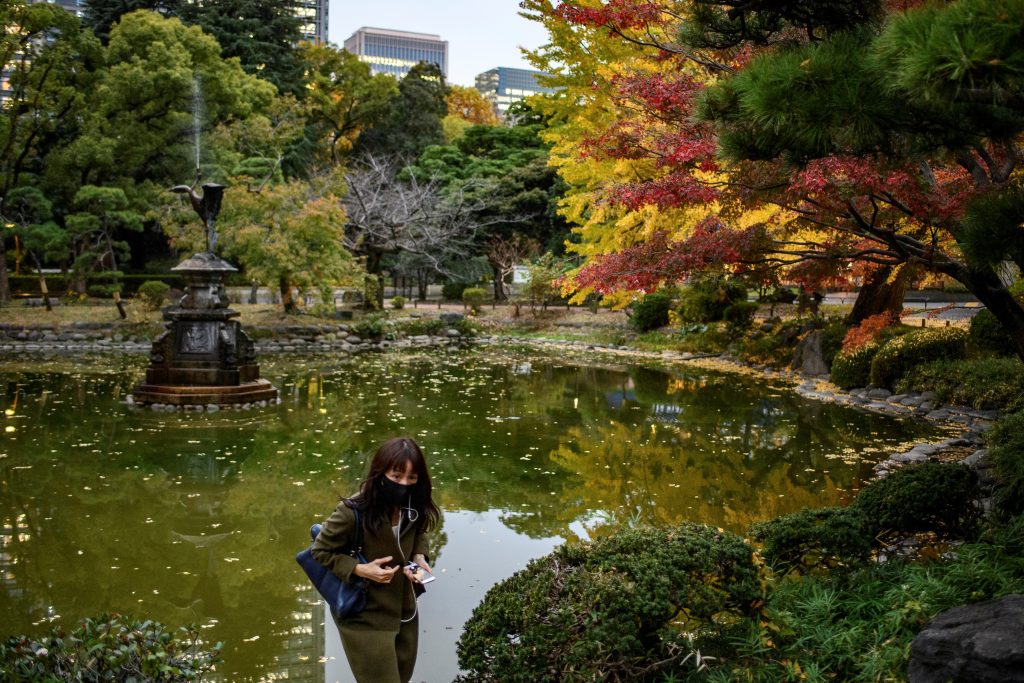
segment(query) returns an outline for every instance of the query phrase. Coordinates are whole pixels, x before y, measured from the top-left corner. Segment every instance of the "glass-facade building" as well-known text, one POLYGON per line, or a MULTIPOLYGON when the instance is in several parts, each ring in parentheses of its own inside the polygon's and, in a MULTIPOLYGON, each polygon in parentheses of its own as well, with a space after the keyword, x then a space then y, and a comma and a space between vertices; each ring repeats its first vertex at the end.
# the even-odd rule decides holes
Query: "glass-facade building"
POLYGON ((327 43, 328 27, 328 16, 329 4, 328 0, 293 0, 294 11, 301 21, 300 32, 303 40, 316 44, 323 44, 327 43))
POLYGON ((488 101, 492 102, 499 116, 505 117, 508 109, 513 103, 535 94, 555 92, 555 88, 542 86, 539 82, 539 78, 548 75, 539 71, 506 67, 497 67, 477 75, 475 79, 475 87, 488 101))
POLYGON ((344 42, 344 49, 351 53, 359 56, 361 60, 369 64, 373 74, 386 73, 400 79, 405 76, 413 66, 420 62, 436 64, 447 80, 448 74, 448 43, 436 35, 367 27, 359 29, 344 42))

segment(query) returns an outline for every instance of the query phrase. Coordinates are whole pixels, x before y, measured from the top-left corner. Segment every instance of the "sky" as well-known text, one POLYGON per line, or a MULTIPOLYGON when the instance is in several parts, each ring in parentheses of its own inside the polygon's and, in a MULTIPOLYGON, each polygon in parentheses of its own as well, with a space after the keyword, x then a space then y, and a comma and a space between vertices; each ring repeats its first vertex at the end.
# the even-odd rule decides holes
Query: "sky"
POLYGON ((477 74, 498 66, 522 68, 532 68, 521 55, 519 46, 534 49, 546 42, 546 33, 538 23, 529 21, 519 16, 518 0, 330 0, 328 31, 328 40, 339 46, 358 29, 364 26, 436 34, 449 43, 449 83, 472 87, 477 74))

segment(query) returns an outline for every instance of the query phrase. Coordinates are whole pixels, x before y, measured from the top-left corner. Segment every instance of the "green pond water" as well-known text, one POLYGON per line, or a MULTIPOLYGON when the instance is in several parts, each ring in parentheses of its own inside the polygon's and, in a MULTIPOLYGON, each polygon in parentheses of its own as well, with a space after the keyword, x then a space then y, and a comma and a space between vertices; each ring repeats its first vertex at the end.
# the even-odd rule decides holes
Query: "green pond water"
POLYGON ((169 626, 198 623, 208 641, 224 641, 221 681, 348 681, 336 632, 293 558, 308 542, 308 527, 328 515, 341 495, 353 493, 377 444, 391 435, 412 434, 427 453, 444 522, 432 541, 438 579, 420 601, 420 654, 414 681, 447 682, 458 673, 455 647, 462 625, 490 587, 564 541, 592 538, 623 524, 697 521, 741 532, 752 522, 807 507, 842 504, 871 476, 871 464, 901 445, 936 436, 934 428, 804 400, 785 387, 686 366, 660 369, 627 364, 615 357, 556 355, 515 348, 338 357, 323 355, 296 361, 281 356, 261 358, 263 374, 281 389, 282 405, 260 411, 186 414, 127 409, 122 400, 144 373, 144 357, 0 357, 4 431, 0 454, 0 636, 37 633, 109 610, 159 620, 169 626))

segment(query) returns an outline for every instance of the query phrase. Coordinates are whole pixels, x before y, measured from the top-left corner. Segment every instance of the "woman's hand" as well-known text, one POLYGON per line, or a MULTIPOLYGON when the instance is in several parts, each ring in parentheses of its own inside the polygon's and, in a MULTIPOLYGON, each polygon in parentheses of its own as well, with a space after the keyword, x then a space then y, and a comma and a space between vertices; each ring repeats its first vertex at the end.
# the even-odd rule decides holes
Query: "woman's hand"
MULTIPOLYGON (((428 564, 424 555, 421 554, 417 554, 412 557, 412 561, 414 562, 430 574, 433 574, 432 568, 428 564)), ((403 568, 404 573, 409 580, 413 582, 419 583, 419 581, 414 573, 408 569, 403 568)))
POLYGON ((389 583, 400 568, 396 566, 389 569, 383 566, 392 560, 392 556, 385 557, 376 559, 367 563, 359 564, 355 567, 354 573, 358 576, 380 584, 385 584, 389 583))

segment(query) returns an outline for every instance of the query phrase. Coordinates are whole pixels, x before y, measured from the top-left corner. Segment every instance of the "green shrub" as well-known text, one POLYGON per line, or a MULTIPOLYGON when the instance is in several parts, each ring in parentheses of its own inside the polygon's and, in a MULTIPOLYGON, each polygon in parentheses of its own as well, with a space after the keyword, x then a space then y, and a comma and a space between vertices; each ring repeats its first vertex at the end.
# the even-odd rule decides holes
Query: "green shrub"
POLYGON ((887 530, 906 532, 932 531, 944 534, 965 535, 971 533, 978 519, 977 499, 979 494, 976 475, 971 469, 958 463, 925 462, 917 465, 909 465, 892 473, 884 479, 872 482, 861 491, 850 508, 864 516, 871 534, 887 530))
POLYGON ((389 333, 389 326, 384 313, 370 313, 350 327, 354 334, 365 339, 380 339, 389 333))
POLYGON ((417 319, 402 323, 401 328, 403 333, 408 336, 418 336, 422 335, 435 336, 443 335, 448 327, 444 322, 436 318, 430 319, 417 319))
POLYGON ((1015 358, 980 358, 950 361, 937 361, 916 367, 897 385, 897 391, 934 391, 937 403, 963 405, 981 409, 998 408, 1009 413, 1024 409, 1024 364, 1015 358))
POLYGON ((1024 517, 1017 517, 1011 524, 987 534, 978 542, 959 545, 949 560, 910 562, 894 560, 881 564, 870 564, 857 571, 813 575, 779 581, 769 598, 763 618, 749 623, 743 635, 732 640, 735 650, 727 651, 704 680, 714 683, 729 681, 755 681, 763 683, 782 681, 905 681, 911 642, 925 623, 946 609, 1020 592, 1024 576, 1024 517))
POLYGON ((723 312, 723 319, 727 326, 728 330, 732 336, 739 336, 751 328, 756 314, 759 307, 757 303, 744 301, 739 301, 726 308, 723 312))
POLYGON ((669 323, 669 313, 672 302, 672 294, 664 289, 644 295, 640 300, 633 304, 632 312, 629 318, 630 325, 638 332, 645 332, 661 328, 669 323))
POLYGON ((994 466, 996 479, 995 502, 998 509, 1003 513, 1009 515, 1021 515, 1024 511, 1024 411, 1007 416, 1000 420, 985 437, 990 450, 989 454, 994 466))
POLYGON ((462 301, 467 305, 474 314, 479 312, 482 305, 486 298, 486 292, 483 288, 477 287, 466 287, 462 293, 462 301))
POLYGON ((1011 338, 1009 334, 993 313, 987 309, 980 309, 972 318, 970 323, 969 334, 972 344, 979 350, 1001 355, 1012 355, 1014 351, 1011 338))
POLYGON ((832 362, 830 373, 832 382, 844 389, 867 386, 870 381, 870 373, 873 359, 881 347, 878 343, 870 342, 848 353, 842 352, 837 353, 832 362))
POLYGON ((450 301, 461 301, 462 299, 463 292, 466 288, 472 286, 468 283, 462 282, 450 282, 444 284, 442 287, 442 299, 450 301))
POLYGON ((731 281, 721 277, 707 277, 693 283, 681 291, 681 301, 678 311, 683 323, 702 323, 722 321, 725 309, 737 302, 746 301, 747 295, 746 287, 738 281, 731 281))
POLYGON ((391 304, 393 309, 399 310, 404 308, 406 301, 405 297, 398 295, 400 296, 394 296, 391 300, 391 304))
POLYGON ((590 544, 562 546, 490 589, 466 624, 458 645, 459 665, 467 673, 459 680, 534 683, 561 681, 613 681, 652 680, 652 662, 678 662, 688 646, 685 631, 713 632, 721 622, 713 618, 736 619, 755 612, 763 597, 761 578, 750 547, 735 535, 696 524, 684 524, 673 528, 628 530, 590 544))
POLYGON ((949 327, 919 330, 891 340, 885 343, 875 356, 871 363, 870 382, 877 386, 893 389, 901 378, 908 374, 913 367, 936 360, 963 358, 965 354, 967 333, 959 328, 949 327))
POLYGON ((96 682, 147 681, 170 682, 197 681, 212 671, 219 658, 221 643, 205 650, 196 627, 179 629, 177 634, 166 631, 163 625, 150 621, 140 622, 116 615, 105 615, 95 618, 84 619, 69 635, 58 626, 48 635, 36 640, 27 636, 13 636, 0 645, 0 670, 9 677, 2 680, 33 681, 83 681, 96 682))
POLYGON ((147 281, 140 285, 137 291, 137 295, 143 303, 146 308, 150 310, 158 310, 166 299, 171 286, 162 281, 151 280, 147 281))
POLYGON ((784 572, 795 569, 803 571, 818 567, 837 567, 853 565, 866 559, 872 550, 872 536, 866 529, 866 523, 859 511, 846 508, 823 508, 819 509, 807 509, 753 525, 750 531, 752 537, 763 543, 762 555, 775 570, 784 572))

